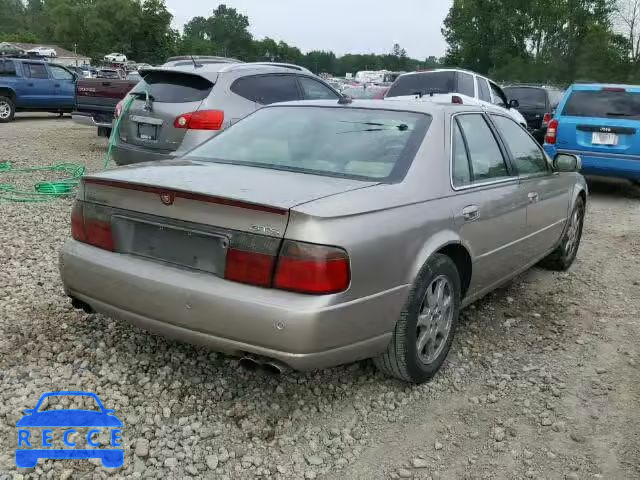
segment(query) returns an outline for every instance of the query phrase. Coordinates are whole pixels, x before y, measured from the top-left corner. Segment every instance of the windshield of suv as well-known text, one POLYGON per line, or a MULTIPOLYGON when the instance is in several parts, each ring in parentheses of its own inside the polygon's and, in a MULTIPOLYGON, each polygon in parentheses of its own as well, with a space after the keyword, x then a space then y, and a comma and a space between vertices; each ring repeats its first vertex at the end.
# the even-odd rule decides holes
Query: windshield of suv
POLYGON ((425 135, 430 119, 429 115, 401 111, 349 108, 282 106, 260 110, 192 151, 185 157, 192 160, 205 160, 214 162, 253 166, 272 169, 369 180, 382 180, 404 175, 425 135))
POLYGON ((450 93, 455 92, 455 72, 449 71, 447 72, 429 72, 404 75, 399 77, 391 87, 386 97, 391 97, 415 95, 421 93, 426 95, 431 92, 436 93, 450 93))
POLYGON ((517 87, 505 87, 503 90, 509 100, 515 99, 519 102, 519 106, 521 107, 546 108, 546 97, 545 90, 541 88, 517 87))
POLYGON ((563 110, 563 115, 570 116, 608 118, 621 118, 625 117, 640 118, 640 93, 612 90, 601 90, 597 91, 576 91, 572 92, 563 110))

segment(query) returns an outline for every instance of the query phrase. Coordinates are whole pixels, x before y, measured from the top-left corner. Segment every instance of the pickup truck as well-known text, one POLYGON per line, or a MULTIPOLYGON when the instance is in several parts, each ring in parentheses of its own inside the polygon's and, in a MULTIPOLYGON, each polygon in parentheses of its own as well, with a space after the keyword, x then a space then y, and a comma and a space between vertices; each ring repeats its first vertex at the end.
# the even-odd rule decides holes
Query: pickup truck
POLYGON ((110 136, 113 118, 116 106, 138 82, 138 79, 127 80, 100 78, 94 79, 81 79, 77 81, 76 88, 76 104, 72 116, 73 120, 80 124, 97 127, 97 132, 99 136, 110 136))
POLYGON ((39 111, 57 113, 61 115, 72 111, 75 103, 75 91, 76 77, 73 73, 62 66, 39 60, 8 58, 0 58, 0 123, 6 123, 12 121, 17 111, 39 111))

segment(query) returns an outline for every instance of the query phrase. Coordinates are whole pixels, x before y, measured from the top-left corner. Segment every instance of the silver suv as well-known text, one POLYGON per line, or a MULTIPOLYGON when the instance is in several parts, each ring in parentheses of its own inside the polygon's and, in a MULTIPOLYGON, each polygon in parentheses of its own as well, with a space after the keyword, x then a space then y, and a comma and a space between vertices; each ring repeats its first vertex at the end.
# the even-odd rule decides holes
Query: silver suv
POLYGON ((117 141, 112 150, 112 156, 116 164, 121 165, 148 161, 172 159, 213 137, 234 123, 250 114, 262 106, 278 102, 306 99, 339 99, 341 94, 302 66, 278 63, 228 63, 197 63, 167 67, 150 68, 141 70, 142 80, 128 95, 135 97, 127 111, 122 114, 117 141))

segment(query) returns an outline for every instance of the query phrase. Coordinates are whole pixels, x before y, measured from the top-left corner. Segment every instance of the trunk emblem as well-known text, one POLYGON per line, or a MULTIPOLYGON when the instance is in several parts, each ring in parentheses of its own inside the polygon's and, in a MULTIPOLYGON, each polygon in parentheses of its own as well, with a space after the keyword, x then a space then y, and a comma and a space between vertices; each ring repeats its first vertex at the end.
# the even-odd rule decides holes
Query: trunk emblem
POLYGON ((163 204, 168 206, 173 204, 175 199, 175 193, 171 192, 163 192, 161 193, 160 194, 160 198, 163 204))

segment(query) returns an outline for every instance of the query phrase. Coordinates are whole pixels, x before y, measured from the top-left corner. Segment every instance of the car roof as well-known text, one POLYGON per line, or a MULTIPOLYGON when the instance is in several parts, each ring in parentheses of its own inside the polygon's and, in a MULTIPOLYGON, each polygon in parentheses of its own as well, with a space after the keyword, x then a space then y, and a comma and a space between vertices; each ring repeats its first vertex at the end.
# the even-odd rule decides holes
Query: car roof
POLYGON ((412 75, 433 73, 440 72, 461 72, 479 76, 485 78, 490 79, 484 75, 478 73, 470 70, 459 68, 455 68, 437 68, 431 69, 412 72, 403 73, 398 77, 412 75))
POLYGON ((294 72, 302 74, 313 75, 310 71, 303 67, 291 64, 279 63, 260 63, 262 62, 246 63, 238 62, 236 63, 225 62, 221 63, 206 63, 195 66, 193 64, 176 66, 165 66, 145 68, 139 70, 141 74, 154 71, 179 72, 198 75, 211 80, 216 80, 219 74, 230 72, 241 71, 246 74, 257 73, 289 73, 294 72))
POLYGON ((619 84, 591 83, 575 83, 570 87, 574 90, 584 91, 588 91, 601 90, 607 88, 624 88, 625 90, 640 91, 640 85, 619 84))
POLYGON ((350 102, 342 104, 335 100, 305 100, 289 102, 276 103, 262 108, 268 108, 280 106, 303 106, 326 107, 359 108, 383 110, 406 111, 430 114, 461 111, 482 112, 483 110, 480 106, 467 104, 467 105, 450 104, 431 102, 424 102, 407 100, 399 101, 376 100, 370 99, 355 99, 350 102))

